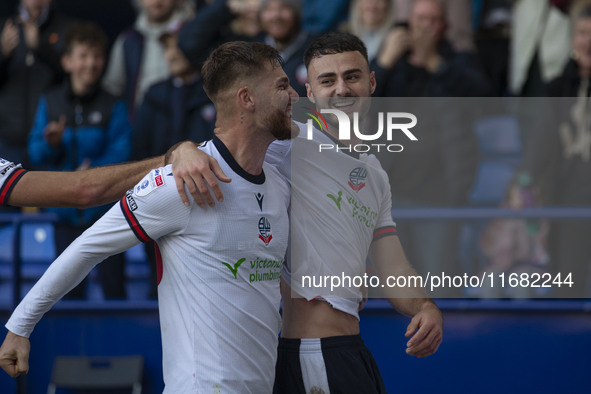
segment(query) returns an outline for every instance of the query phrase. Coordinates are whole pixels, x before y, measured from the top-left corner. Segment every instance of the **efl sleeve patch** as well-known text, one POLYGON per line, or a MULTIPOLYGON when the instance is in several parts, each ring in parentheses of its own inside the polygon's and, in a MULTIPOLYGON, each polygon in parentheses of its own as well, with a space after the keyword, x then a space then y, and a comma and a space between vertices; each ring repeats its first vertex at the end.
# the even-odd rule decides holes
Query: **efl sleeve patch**
POLYGON ((139 184, 135 186, 134 191, 135 195, 142 197, 147 195, 158 188, 164 185, 165 183, 163 174, 162 169, 154 169, 146 176, 142 180, 139 184))

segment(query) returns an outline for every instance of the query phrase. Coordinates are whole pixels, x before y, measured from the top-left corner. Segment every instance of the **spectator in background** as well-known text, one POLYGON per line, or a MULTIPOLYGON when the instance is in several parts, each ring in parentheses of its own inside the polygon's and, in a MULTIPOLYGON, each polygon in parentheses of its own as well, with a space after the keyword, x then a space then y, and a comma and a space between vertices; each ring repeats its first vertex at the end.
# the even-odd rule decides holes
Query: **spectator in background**
MULTIPOLYGON (((392 189, 392 203, 394 208, 446 206, 460 206, 467 203, 467 197, 474 181, 478 164, 478 144, 469 119, 461 113, 451 100, 425 100, 424 97, 455 96, 479 96, 487 93, 487 80, 473 63, 472 54, 456 54, 443 37, 446 24, 442 6, 437 0, 416 0, 407 30, 399 27, 388 37, 383 51, 374 64, 377 84, 376 91, 383 97, 405 97, 404 106, 421 120, 413 130, 421 137, 419 143, 410 145, 402 134, 400 142, 405 150, 395 154, 384 152, 378 156, 390 178, 392 189)), ((436 220, 398 222, 400 238, 409 259, 421 274, 429 272, 459 272, 459 228, 457 222, 436 220)), ((442 295, 448 296, 455 295, 449 288, 442 295)))
POLYGON ((572 0, 513 0, 510 48, 509 77, 509 83, 510 93, 521 96, 534 97, 546 95, 545 85, 554 78, 558 77, 568 60, 571 52, 570 39, 571 26, 567 13, 572 0))
POLYGON ((191 63, 198 68, 210 52, 224 42, 237 40, 254 41, 262 41, 278 50, 284 60, 284 69, 290 80, 290 84, 301 97, 306 95, 307 72, 302 60, 304 51, 313 37, 301 30, 301 13, 302 9, 300 0, 249 0, 242 3, 237 0, 217 0, 197 14, 195 18, 184 25, 179 35, 179 46, 191 63), (232 22, 251 15, 252 10, 256 10, 263 34, 255 34, 254 29, 237 29, 248 25, 244 23, 238 25, 232 22))
MULTIPOLYGON (((526 164, 535 177, 540 179, 544 195, 548 195, 548 204, 552 206, 591 206, 591 126, 589 108, 591 89, 591 2, 583 1, 573 5, 572 15, 573 27, 572 39, 573 57, 568 63, 559 77, 550 82, 547 89, 550 96, 547 109, 538 107, 536 134, 527 140, 524 146, 526 164), (568 99, 555 99, 562 96, 568 99)), ((589 263, 591 259, 591 244, 588 239, 591 228, 589 220, 557 221, 552 224, 550 239, 550 251, 553 268, 564 275, 572 271, 574 288, 561 287, 562 296, 583 297, 589 278, 589 263)))
POLYGON ((375 95, 383 97, 458 97, 487 96, 489 92, 488 81, 478 65, 475 55, 468 52, 456 52, 444 37, 447 24, 443 7, 438 0, 416 0, 410 18, 408 28, 396 27, 388 35, 383 47, 374 63, 376 78, 379 82, 375 95))
POLYGON ((374 60, 378 53, 386 36, 392 27, 395 19, 394 8, 394 3, 389 0, 353 0, 351 3, 349 21, 340 29, 355 35, 361 39, 367 48, 370 62, 374 60))
POLYGON ((148 90, 140 107, 137 112, 133 126, 133 144, 132 159, 137 160, 147 157, 157 156, 165 153, 169 147, 183 140, 190 140, 196 142, 212 139, 216 113, 213 105, 203 90, 203 81, 199 71, 191 64, 178 47, 178 31, 180 25, 164 33, 161 38, 164 49, 164 54, 171 77, 164 81, 152 85, 148 90))
MULTIPOLYGON (((67 171, 82 170, 93 167, 122 162, 129 160, 131 148, 131 127, 129 123, 125 103, 104 91, 100 87, 100 80, 104 67, 107 43, 106 35, 95 23, 73 23, 66 33, 65 42, 66 48, 62 60, 63 69, 69 74, 69 79, 60 86, 49 91, 40 98, 34 125, 29 138, 29 154, 31 163, 46 169, 67 171)), ((107 206, 82 210, 67 208, 54 209, 61 220, 56 224, 56 248, 59 254, 89 226, 110 207, 107 206)), ((104 293, 107 298, 125 298, 125 292, 123 255, 117 255, 114 261, 108 261, 99 272, 103 286, 104 293)), ((84 297, 85 286, 81 285, 70 294, 74 298, 84 297)))
POLYGON ((261 26, 265 34, 265 43, 277 49, 284 60, 283 67, 290 81, 290 84, 301 98, 306 96, 307 71, 303 61, 303 55, 305 50, 314 37, 301 29, 301 15, 302 9, 300 0, 261 0, 260 15, 261 26))
POLYGON ((184 24, 179 34, 179 47, 190 62, 198 69, 212 51, 222 44, 229 41, 262 41, 262 36, 258 19, 260 0, 215 0, 201 9, 193 19, 184 24))
MULTIPOLYGON (((501 218, 492 220, 481 234, 479 241, 480 250, 486 259, 484 268, 484 272, 505 273, 509 275, 513 273, 519 273, 546 272, 549 261, 549 256, 547 252, 547 241, 549 229, 549 222, 543 219, 501 218)), ((544 204, 539 188, 527 172, 522 171, 516 173, 509 185, 506 197, 502 204, 502 208, 517 210, 532 208, 538 208, 544 204)), ((525 289, 519 291, 504 289, 498 287, 487 289, 484 295, 497 297, 512 296, 526 297, 534 295, 525 289)))
POLYGON ((491 83, 491 94, 496 97, 503 97, 509 95, 508 82, 509 56, 509 46, 511 31, 511 24, 512 16, 511 12, 512 0, 474 0, 474 14, 475 36, 477 50, 481 64, 491 83))
POLYGON ((51 0, 21 0, 15 15, 0 21, 0 149, 3 155, 27 166, 27 140, 32 124, 37 103, 42 92, 49 87, 61 81, 63 74, 60 64, 60 56, 63 50, 63 37, 70 20, 55 11, 51 0))
MULTIPOLYGON (((445 38, 451 45, 454 50, 458 52, 470 52, 475 50, 472 23, 472 0, 438 0, 442 7, 446 22, 447 28, 445 32, 445 38)), ((394 2, 395 14, 398 21, 406 21, 410 20, 414 4, 417 0, 391 0, 394 2)))
POLYGON ((167 79, 170 75, 159 38, 169 25, 181 22, 192 17, 190 0, 134 0, 139 12, 133 27, 119 35, 112 48, 108 67, 103 80, 103 88, 115 96, 125 97, 131 121, 136 108, 140 105, 149 86, 157 82, 167 79))
MULTIPOLYGON (((178 30, 181 26, 177 26, 164 33, 161 38, 164 48, 164 55, 171 73, 171 77, 165 81, 157 83, 149 88, 140 107, 136 113, 133 129, 133 152, 131 157, 135 160, 160 155, 166 153, 168 147, 184 140, 190 140, 194 142, 202 142, 212 138, 216 115, 215 108, 203 89, 203 81, 199 71, 191 64, 178 47, 178 30)), ((151 283, 150 298, 157 298, 157 280, 156 257, 153 241, 144 244, 151 270, 151 283)))
POLYGON ((349 0, 303 0, 303 30, 315 35, 319 35, 331 31, 337 30, 339 26, 349 18, 348 12, 349 10, 349 0))

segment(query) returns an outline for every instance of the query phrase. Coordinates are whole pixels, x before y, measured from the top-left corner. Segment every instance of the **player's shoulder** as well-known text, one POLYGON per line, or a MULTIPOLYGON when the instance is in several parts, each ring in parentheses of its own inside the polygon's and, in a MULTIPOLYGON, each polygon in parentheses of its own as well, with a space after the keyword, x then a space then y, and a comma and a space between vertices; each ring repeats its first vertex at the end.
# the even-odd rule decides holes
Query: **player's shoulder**
POLYGON ((145 175, 139 183, 134 186, 132 194, 136 197, 143 198, 156 194, 160 196, 170 192, 172 188, 176 194, 176 185, 173 178, 171 165, 166 165, 168 166, 152 169, 149 173, 145 175))
POLYGON ((265 176, 265 182, 269 182, 282 184, 286 184, 286 177, 282 175, 281 171, 279 170, 278 166, 273 163, 270 163, 266 160, 263 164, 263 169, 265 176))
POLYGON ((201 143, 198 147, 198 149, 199 149, 210 155, 211 155, 218 152, 213 141, 213 138, 212 140, 208 140, 201 143))

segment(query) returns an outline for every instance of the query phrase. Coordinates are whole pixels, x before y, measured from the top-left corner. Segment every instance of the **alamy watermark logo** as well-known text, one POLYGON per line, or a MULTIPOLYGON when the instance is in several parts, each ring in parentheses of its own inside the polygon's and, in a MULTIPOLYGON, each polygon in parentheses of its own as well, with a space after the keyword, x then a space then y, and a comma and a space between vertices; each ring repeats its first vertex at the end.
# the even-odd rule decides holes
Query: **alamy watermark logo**
POLYGON ((312 112, 305 112, 310 117, 307 121, 307 140, 313 140, 314 128, 314 121, 320 131, 328 132, 328 124, 323 115, 324 114, 330 114, 336 117, 338 124, 338 139, 341 144, 329 144, 323 143, 319 145, 319 152, 330 150, 343 151, 362 153, 385 150, 389 152, 400 152, 404 149, 403 145, 396 143, 392 143, 394 132, 401 132, 411 141, 418 141, 418 138, 409 130, 417 125, 417 118, 414 114, 405 112, 378 112, 378 128, 376 132, 372 134, 365 134, 360 131, 360 121, 358 112, 353 112, 353 118, 351 121, 350 115, 340 110, 334 109, 320 109, 320 112, 307 108, 312 112), (351 140, 352 135, 351 130, 358 141, 359 139, 362 143, 347 145, 347 141, 351 140), (377 141, 382 137, 385 131, 387 143, 378 143, 377 141))

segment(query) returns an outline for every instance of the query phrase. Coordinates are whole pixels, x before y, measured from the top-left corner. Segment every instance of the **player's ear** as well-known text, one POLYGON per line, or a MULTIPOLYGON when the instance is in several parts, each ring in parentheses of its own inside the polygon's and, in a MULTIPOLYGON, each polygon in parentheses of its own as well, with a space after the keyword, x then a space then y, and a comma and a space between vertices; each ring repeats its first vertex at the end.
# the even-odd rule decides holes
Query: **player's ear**
POLYGON ((370 91, 372 95, 375 91, 377 84, 375 76, 375 72, 373 71, 371 71, 370 76, 370 91))
POLYGON ((248 87, 241 87, 237 92, 236 97, 239 107, 245 110, 251 111, 254 110, 255 105, 253 97, 252 92, 248 87))
POLYGON ((309 98, 310 102, 315 103, 315 99, 311 88, 309 83, 308 82, 305 84, 307 92, 307 97, 309 98))

